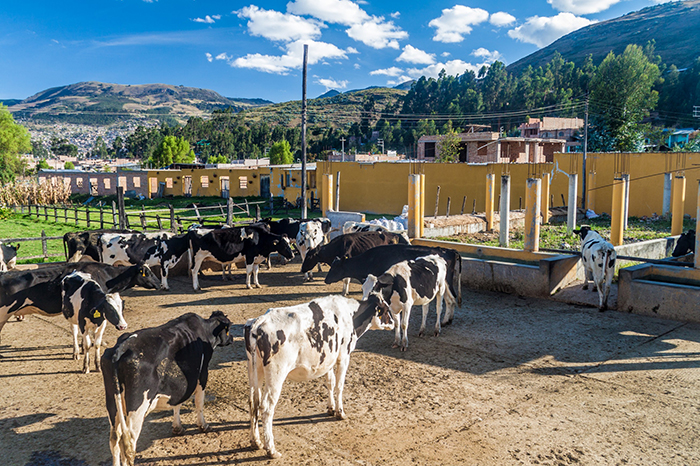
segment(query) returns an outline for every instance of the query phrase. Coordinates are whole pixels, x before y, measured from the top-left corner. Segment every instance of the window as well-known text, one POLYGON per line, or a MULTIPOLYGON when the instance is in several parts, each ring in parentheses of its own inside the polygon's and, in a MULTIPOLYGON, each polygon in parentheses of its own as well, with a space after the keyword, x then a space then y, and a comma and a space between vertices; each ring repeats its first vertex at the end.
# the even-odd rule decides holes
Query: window
POLYGON ((426 142, 424 147, 425 147, 424 157, 428 158, 429 157, 435 158, 435 153, 436 143, 434 142, 426 142))
POLYGON ((166 188, 172 188, 173 186, 173 179, 171 178, 166 178, 166 188))
POLYGON ((138 177, 133 177, 133 184, 134 188, 140 188, 141 186, 140 182, 140 178, 138 177))
POLYGON ((309 172, 308 175, 308 187, 311 189, 315 189, 316 187, 316 174, 314 173, 309 172))
POLYGON ((108 178, 106 178, 103 180, 104 184, 104 188, 107 190, 111 189, 111 180, 108 178))
POLYGON ((286 185, 285 184, 285 179, 283 174, 280 174, 280 184, 282 189, 285 189, 286 185))
POLYGON ((122 176, 118 177, 118 186, 122 187, 126 189, 127 187, 127 177, 125 176, 122 176))
POLYGON ((72 187, 71 186, 71 182, 72 182, 71 178, 67 177, 64 177, 63 180, 64 186, 68 188, 72 187))
POLYGON ((201 188, 208 188, 209 186, 209 177, 206 175, 204 175, 200 177, 201 188))
POLYGON ((82 188, 83 186, 83 178, 76 178, 76 185, 78 188, 82 188))
POLYGON ((291 173, 289 172, 288 171, 285 175, 285 184, 286 186, 290 186, 292 185, 291 180, 291 173))
POLYGON ((153 177, 151 178, 149 178, 150 188, 150 192, 152 193, 156 193, 158 189, 158 182, 157 178, 153 177))
POLYGON ((248 183, 247 176, 240 176, 239 179, 239 188, 242 189, 247 189, 248 185, 248 183))
POLYGON ((559 137, 563 137, 564 136, 564 132, 562 131, 559 132, 559 137))

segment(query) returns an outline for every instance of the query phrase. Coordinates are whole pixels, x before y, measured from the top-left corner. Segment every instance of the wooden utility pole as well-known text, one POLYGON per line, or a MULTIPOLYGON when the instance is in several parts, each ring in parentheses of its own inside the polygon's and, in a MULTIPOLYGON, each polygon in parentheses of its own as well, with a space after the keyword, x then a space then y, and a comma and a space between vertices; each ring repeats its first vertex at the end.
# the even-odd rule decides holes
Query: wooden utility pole
POLYGON ((302 201, 301 212, 301 218, 307 218, 306 186, 307 186, 306 160, 307 154, 306 128, 307 108, 306 94, 307 72, 308 50, 308 45, 304 44, 303 66, 302 81, 302 106, 301 129, 301 146, 302 150, 301 169, 301 197, 302 201))

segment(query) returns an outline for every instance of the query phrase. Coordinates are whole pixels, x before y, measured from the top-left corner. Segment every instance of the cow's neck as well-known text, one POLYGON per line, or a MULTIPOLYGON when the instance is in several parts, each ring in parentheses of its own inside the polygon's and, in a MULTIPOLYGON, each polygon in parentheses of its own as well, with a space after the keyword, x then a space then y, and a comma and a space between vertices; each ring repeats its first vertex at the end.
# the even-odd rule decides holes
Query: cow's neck
POLYGON ((376 312, 376 305, 373 305, 374 296, 367 299, 369 300, 359 302, 359 306, 353 317, 353 323, 354 331, 358 339, 369 329, 373 318, 376 312))

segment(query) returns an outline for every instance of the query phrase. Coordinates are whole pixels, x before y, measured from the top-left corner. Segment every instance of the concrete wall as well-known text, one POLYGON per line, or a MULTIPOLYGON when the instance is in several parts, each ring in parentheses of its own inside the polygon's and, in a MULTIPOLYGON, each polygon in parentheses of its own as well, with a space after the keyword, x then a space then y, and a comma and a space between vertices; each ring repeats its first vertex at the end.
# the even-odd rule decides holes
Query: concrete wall
POLYGON ((70 184, 71 194, 88 194, 101 196, 110 195, 116 195, 118 185, 123 186, 125 191, 133 190, 138 194, 148 196, 148 172, 140 170, 119 170, 118 168, 117 172, 85 172, 77 170, 60 170, 52 171, 41 170, 38 174, 38 179, 40 183, 46 179, 57 178, 62 179, 64 183, 70 184))

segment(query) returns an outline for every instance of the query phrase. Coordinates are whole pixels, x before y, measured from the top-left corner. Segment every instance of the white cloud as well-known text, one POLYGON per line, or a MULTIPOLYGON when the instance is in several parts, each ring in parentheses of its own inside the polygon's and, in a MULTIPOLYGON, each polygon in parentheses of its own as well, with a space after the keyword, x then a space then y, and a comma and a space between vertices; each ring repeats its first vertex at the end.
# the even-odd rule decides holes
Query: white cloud
POLYGON ((620 2, 622 0, 547 0, 549 4, 551 4, 553 8, 559 11, 573 13, 578 15, 595 13, 603 11, 620 2))
POLYGON ((396 79, 387 81, 387 85, 395 86, 412 80, 412 78, 408 76, 404 75, 400 76, 396 79))
POLYGON ((353 47, 348 47, 346 50, 347 53, 352 54, 359 54, 359 51, 353 47))
POLYGON ((441 16, 430 21, 428 25, 437 29, 432 40, 447 43, 452 43, 464 41, 464 35, 469 34, 472 30, 472 26, 489 20, 489 13, 483 9, 477 8, 472 8, 461 5, 457 5, 449 9, 443 9, 441 16))
POLYGON ((220 19, 222 15, 211 15, 213 16, 206 15, 205 18, 196 18, 191 21, 202 23, 212 24, 216 22, 215 21, 220 19))
POLYGON ((251 35, 263 37, 275 41, 310 40, 321 36, 321 28, 326 26, 316 20, 303 18, 295 15, 282 13, 272 10, 265 10, 253 5, 251 5, 235 12, 240 18, 245 18, 249 19, 247 25, 251 35))
POLYGON ((211 62, 213 61, 213 57, 212 54, 211 54, 207 52, 206 54, 205 52, 205 54, 207 61, 211 62))
POLYGON ((450 52, 444 52, 440 55, 443 57, 447 57, 451 55, 450 52))
POLYGON ((473 56, 479 57, 483 59, 485 63, 492 63, 502 58, 502 55, 498 51, 494 50, 495 51, 490 51, 483 47, 481 47, 471 52, 473 56))
POLYGON ((360 69, 361 67, 362 66, 358 63, 356 63, 353 65, 354 69, 360 69))
POLYGON ((539 47, 544 47, 548 45, 564 35, 595 22, 582 17, 578 17, 570 13, 560 13, 553 17, 544 17, 534 16, 527 19, 526 23, 508 31, 508 35, 512 38, 520 41, 533 44, 539 47))
POLYGON ((395 19, 398 19, 400 17, 401 13, 398 11, 391 13, 390 16, 395 19))
POLYGON ((225 53, 221 53, 214 58, 217 60, 222 60, 229 61, 233 59, 233 57, 225 53))
POLYGON ((417 64, 424 64, 428 65, 434 63, 435 63, 435 54, 431 54, 414 47, 410 45, 406 45, 403 49, 403 51, 396 61, 400 61, 417 64))
POLYGON ((344 80, 340 81, 335 81, 337 80, 331 79, 320 78, 314 82, 321 85, 325 87, 327 91, 333 89, 345 89, 349 81, 344 80))
POLYGON ((516 18, 508 13, 504 12, 497 12, 490 15, 489 22, 493 25, 500 27, 509 25, 515 22, 516 18))
POLYGON ((408 33, 402 30, 390 21, 385 23, 382 17, 373 17, 365 22, 352 25, 346 32, 349 37, 366 45, 376 49, 390 48, 399 49, 398 40, 408 38, 408 33))
POLYGON ((472 71, 476 73, 484 66, 489 66, 490 62, 486 62, 475 64, 465 62, 462 60, 456 59, 441 63, 436 63, 424 68, 413 68, 406 70, 407 75, 412 79, 417 79, 423 76, 437 78, 441 70, 444 69, 447 75, 459 75, 463 74, 467 71, 472 71))
POLYGON ((403 69, 396 67, 389 67, 391 68, 381 69, 375 70, 370 72, 370 75, 384 75, 393 77, 401 75, 403 73, 403 69))
POLYGON ((349 0, 295 0, 287 4, 287 11, 294 14, 312 16, 326 22, 332 23, 336 23, 349 26, 369 21, 371 17, 355 3, 349 0))
POLYGON ((347 55, 348 51, 340 49, 334 45, 323 42, 298 40, 285 45, 286 53, 280 56, 257 54, 247 54, 246 56, 233 59, 233 57, 225 56, 231 67, 254 69, 270 73, 285 74, 292 70, 301 68, 303 63, 303 44, 309 44, 308 60, 308 64, 311 65, 322 62, 327 59, 348 59, 347 55))

